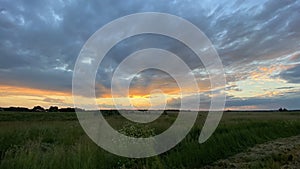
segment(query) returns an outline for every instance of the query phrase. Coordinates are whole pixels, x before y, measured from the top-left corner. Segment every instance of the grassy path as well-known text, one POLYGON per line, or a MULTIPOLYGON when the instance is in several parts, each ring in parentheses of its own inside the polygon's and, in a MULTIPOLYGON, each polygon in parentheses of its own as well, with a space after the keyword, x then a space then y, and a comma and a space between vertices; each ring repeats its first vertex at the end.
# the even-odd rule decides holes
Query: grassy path
POLYGON ((283 138, 268 142, 264 144, 260 144, 255 146, 251 148, 247 151, 233 156, 227 159, 218 161, 213 164, 214 165, 204 167, 204 169, 214 169, 233 168, 246 169, 263 168, 278 169, 276 168, 289 169, 298 169, 300 166, 300 135, 291 137, 283 138))

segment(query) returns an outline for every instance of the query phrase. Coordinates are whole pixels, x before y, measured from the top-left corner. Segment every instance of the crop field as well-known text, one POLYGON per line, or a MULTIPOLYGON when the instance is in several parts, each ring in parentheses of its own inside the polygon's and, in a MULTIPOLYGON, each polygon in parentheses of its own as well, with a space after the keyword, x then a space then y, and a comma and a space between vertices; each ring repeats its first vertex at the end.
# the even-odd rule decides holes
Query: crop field
MULTIPOLYGON (((1 154, 0 169, 81 169, 138 168, 153 169, 168 168, 222 168, 223 163, 220 161, 242 153, 246 153, 250 148, 278 139, 300 135, 300 112, 225 112, 221 122, 214 134, 203 144, 198 144, 198 138, 204 121, 206 117, 206 112, 199 112, 197 121, 193 128, 184 140, 171 150, 158 156, 141 159, 131 159, 114 155, 104 150, 91 141, 80 126, 75 113, 33 112, 0 112, 0 156, 1 154)), ((154 121, 145 125, 131 123, 119 115, 114 115, 106 116, 106 120, 116 129, 127 135, 141 137, 146 137, 160 133, 165 130, 173 123, 176 118, 176 113, 167 113, 154 121)), ((282 153, 280 156, 272 154, 270 156, 262 158, 259 163, 251 164, 251 158, 249 165, 243 168, 279 168, 297 156, 282 153)), ((234 165, 229 165, 228 168, 234 168, 234 165)))

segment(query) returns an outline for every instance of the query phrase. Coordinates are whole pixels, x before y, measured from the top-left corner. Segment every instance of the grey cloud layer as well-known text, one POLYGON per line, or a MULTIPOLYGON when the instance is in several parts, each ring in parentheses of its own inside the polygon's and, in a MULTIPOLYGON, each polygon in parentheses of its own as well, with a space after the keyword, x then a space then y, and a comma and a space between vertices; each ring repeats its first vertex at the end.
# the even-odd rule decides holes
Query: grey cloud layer
MULTIPOLYGON (((155 1, 115 1, 111 0, 97 1, 86 1, 82 0, 74 1, 63 0, 49 1, 1 0, 0 5, 0 84, 15 85, 64 91, 71 91, 72 70, 77 56, 84 42, 98 29, 105 24, 119 17, 138 12, 166 12, 180 16, 190 21, 201 29, 209 38, 215 46, 225 66, 233 71, 249 62, 275 58, 282 53, 291 53, 300 48, 300 2, 291 0, 281 1, 266 0, 262 1, 204 1, 163 1, 159 3, 155 1)), ((110 79, 114 69, 126 56, 137 50, 150 47, 157 47, 169 50, 177 54, 193 69, 202 68, 201 63, 195 59, 194 54, 181 44, 171 39, 156 36, 147 35, 131 38, 122 42, 112 49, 100 66, 96 80, 108 89, 110 85, 110 79)), ((281 77, 293 83, 299 83, 299 65, 289 71, 281 73, 281 77)), ((146 82, 152 82, 155 77, 150 73, 142 73, 141 79, 146 82)), ((228 81, 238 81, 241 77, 233 72, 233 76, 228 81)))

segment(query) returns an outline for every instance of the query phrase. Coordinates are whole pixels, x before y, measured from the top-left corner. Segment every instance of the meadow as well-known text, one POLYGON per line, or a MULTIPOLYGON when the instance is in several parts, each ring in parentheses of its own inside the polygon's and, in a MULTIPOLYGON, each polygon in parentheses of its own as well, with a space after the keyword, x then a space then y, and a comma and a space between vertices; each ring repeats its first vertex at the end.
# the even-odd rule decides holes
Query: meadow
MULTIPOLYGON (((204 121, 206 117, 206 112, 199 112, 197 122, 191 131, 184 140, 173 149, 158 156, 142 159, 133 159, 116 156, 102 149, 92 142, 82 129, 78 121, 75 113, 49 112, 0 112, 0 152, 1 158, 0 165, 0 169, 79 169, 140 168, 150 169, 173 168, 200 168, 213 163, 220 159, 225 159, 233 155, 246 151, 247 149, 259 144, 276 139, 300 135, 300 112, 225 112, 221 122, 215 133, 209 140, 202 144, 198 144, 198 138, 204 121)), ((107 121, 116 129, 127 135, 141 137, 145 137, 159 133, 165 130, 173 123, 176 118, 176 113, 169 113, 150 123, 145 125, 131 123, 119 115, 114 115, 106 116, 107 121)), ((268 165, 262 163, 259 168, 268 168, 268 165)), ((271 164, 274 169, 276 165, 271 164)))

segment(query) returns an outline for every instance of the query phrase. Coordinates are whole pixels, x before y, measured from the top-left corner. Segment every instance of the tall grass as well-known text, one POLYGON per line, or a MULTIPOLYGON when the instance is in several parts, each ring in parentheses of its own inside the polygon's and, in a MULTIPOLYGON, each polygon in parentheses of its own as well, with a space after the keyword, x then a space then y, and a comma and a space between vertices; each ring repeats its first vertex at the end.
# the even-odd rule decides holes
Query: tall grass
MULTIPOLYGON (((165 153, 155 157, 144 159, 130 159, 116 156, 100 148, 89 139, 76 121, 65 121, 39 122, 35 121, 29 122, 21 122, 13 121, 0 123, 0 151, 1 155, 0 168, 5 169, 67 169, 130 168, 198 168, 222 158, 244 151, 248 148, 260 143, 282 137, 286 137, 300 134, 300 120, 263 120, 245 120, 233 122, 223 122, 209 140, 203 144, 198 144, 198 139, 201 129, 201 125, 196 125, 188 135, 181 143, 171 150, 165 153)), ((149 126, 142 130, 127 130, 128 124, 122 127, 121 122, 116 122, 118 118, 114 118, 115 122, 119 124, 121 131, 129 135, 134 135, 137 131, 139 136, 143 136, 143 132, 152 134, 154 130, 149 126)), ((155 123, 159 126, 161 123, 155 123)))

